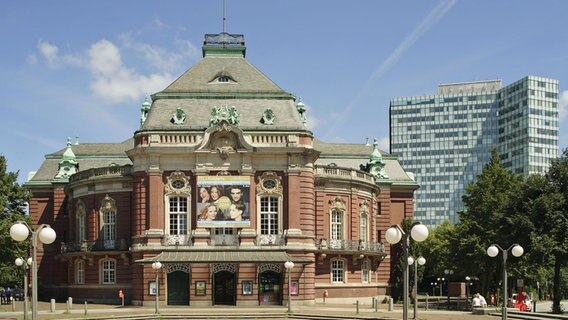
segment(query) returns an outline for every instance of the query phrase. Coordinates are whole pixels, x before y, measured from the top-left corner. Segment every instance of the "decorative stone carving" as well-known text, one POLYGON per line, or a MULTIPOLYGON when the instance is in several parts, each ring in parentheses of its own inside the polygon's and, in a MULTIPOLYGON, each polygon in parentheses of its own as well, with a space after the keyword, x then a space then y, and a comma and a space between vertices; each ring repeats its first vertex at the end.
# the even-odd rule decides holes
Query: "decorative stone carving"
POLYGON ((260 177, 257 185, 256 190, 258 194, 267 195, 283 195, 283 189, 281 179, 281 177, 274 172, 269 171, 264 173, 260 177))
POLYGON ((211 113, 210 126, 217 125, 224 121, 225 121, 232 125, 239 125, 239 115, 236 110, 235 106, 229 106, 225 105, 220 107, 216 106, 213 107, 211 113))
POLYGON ((332 210, 335 209, 341 211, 345 211, 346 207, 345 200, 339 197, 335 197, 335 198, 329 201, 332 210))
POLYGON ((167 182, 165 188, 165 194, 182 195, 190 195, 191 193, 190 179, 181 171, 175 171, 167 178, 167 182))
POLYGON ((300 97, 299 100, 299 101, 296 106, 298 112, 300 116, 300 119, 305 126, 307 124, 306 109, 304 104, 301 99, 300 97))
POLYGON ((181 108, 182 107, 178 107, 176 110, 176 111, 172 116, 171 121, 173 124, 180 125, 184 123, 186 118, 186 114, 185 113, 181 108))
POLYGON ((263 113, 261 120, 261 123, 267 125, 273 125, 275 120, 275 115, 273 111, 269 108, 267 108, 263 113))

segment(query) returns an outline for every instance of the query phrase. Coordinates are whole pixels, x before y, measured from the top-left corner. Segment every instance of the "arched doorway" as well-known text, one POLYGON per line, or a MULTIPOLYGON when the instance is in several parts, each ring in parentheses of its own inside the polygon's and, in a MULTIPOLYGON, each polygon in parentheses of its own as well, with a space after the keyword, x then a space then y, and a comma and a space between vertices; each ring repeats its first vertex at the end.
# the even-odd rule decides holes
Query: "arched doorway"
POLYGON ((189 305, 189 264, 168 264, 167 283, 167 305, 189 305))
POLYGON ((233 264, 216 264, 213 268, 213 305, 236 305, 236 285, 237 281, 236 276, 236 266, 233 264))
POLYGON ((274 264, 267 264, 265 265, 260 265, 258 270, 259 274, 258 278, 259 290, 259 303, 262 305, 282 305, 283 278, 282 269, 280 265, 274 264))

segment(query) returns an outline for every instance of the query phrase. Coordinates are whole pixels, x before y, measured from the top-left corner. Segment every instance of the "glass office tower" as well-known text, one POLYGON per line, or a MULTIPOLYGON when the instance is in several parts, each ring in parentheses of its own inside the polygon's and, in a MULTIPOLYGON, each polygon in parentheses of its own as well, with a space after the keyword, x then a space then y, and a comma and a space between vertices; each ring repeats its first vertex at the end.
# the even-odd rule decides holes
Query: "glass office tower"
POLYGON ((440 84, 436 95, 393 98, 390 103, 390 152, 398 156, 406 171, 413 172, 421 188, 415 193, 415 218, 432 228, 446 220, 456 223, 458 218, 457 212, 463 210, 462 197, 466 186, 475 179, 489 159, 493 148, 497 149, 503 166, 516 173, 526 175, 534 173, 543 174, 548 168, 550 159, 558 157, 558 80, 529 76, 503 88, 500 80, 447 84, 440 84))

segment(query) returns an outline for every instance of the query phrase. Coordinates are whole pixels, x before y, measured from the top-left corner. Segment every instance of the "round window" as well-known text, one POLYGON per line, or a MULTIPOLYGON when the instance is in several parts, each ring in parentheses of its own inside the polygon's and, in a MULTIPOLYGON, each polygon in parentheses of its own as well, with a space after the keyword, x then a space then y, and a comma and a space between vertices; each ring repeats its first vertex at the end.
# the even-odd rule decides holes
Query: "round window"
POLYGON ((180 180, 176 180, 172 182, 172 187, 176 189, 180 189, 184 187, 185 185, 184 181, 180 180))
POLYGON ((263 184, 264 188, 268 189, 272 189, 275 188, 276 184, 277 183, 273 180, 264 180, 263 184))

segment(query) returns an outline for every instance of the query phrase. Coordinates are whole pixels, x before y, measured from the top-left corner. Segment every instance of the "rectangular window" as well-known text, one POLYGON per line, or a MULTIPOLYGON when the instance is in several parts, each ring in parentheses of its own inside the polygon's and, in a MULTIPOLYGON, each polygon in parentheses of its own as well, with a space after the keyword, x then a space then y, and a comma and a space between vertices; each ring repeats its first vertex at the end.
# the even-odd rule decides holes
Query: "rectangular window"
POLYGON ((169 199, 169 235, 186 235, 188 232, 188 202, 187 197, 175 196, 171 196, 169 199))
POLYGON ((113 260, 104 260, 102 263, 102 283, 105 284, 114 284, 116 281, 116 270, 115 261, 113 260))
POLYGON ((333 210, 331 216, 331 240, 343 240, 343 212, 338 210, 333 210))
POLYGON ((279 211, 278 202, 279 197, 266 196, 268 197, 260 197, 260 233, 263 235, 267 235, 278 234, 278 215, 279 211))
POLYGON ((75 283, 78 284, 84 284, 85 278, 84 262, 83 260, 79 260, 76 262, 75 275, 75 283))
POLYGON ((336 259, 337 260, 332 260, 331 270, 332 276, 332 283, 343 283, 345 282, 344 275, 344 262, 345 261, 336 259))
POLYGON ((368 234, 369 230, 368 229, 368 218, 367 214, 363 213, 362 215, 361 213, 360 230, 361 234, 360 236, 360 240, 365 243, 368 242, 369 239, 368 234))
POLYGON ((370 261, 366 260, 361 264, 361 279, 362 283, 369 283, 369 262, 370 261))
POLYGON ((105 241, 112 241, 116 240, 116 213, 113 211, 105 211, 103 214, 104 223, 103 232, 103 237, 105 241))

